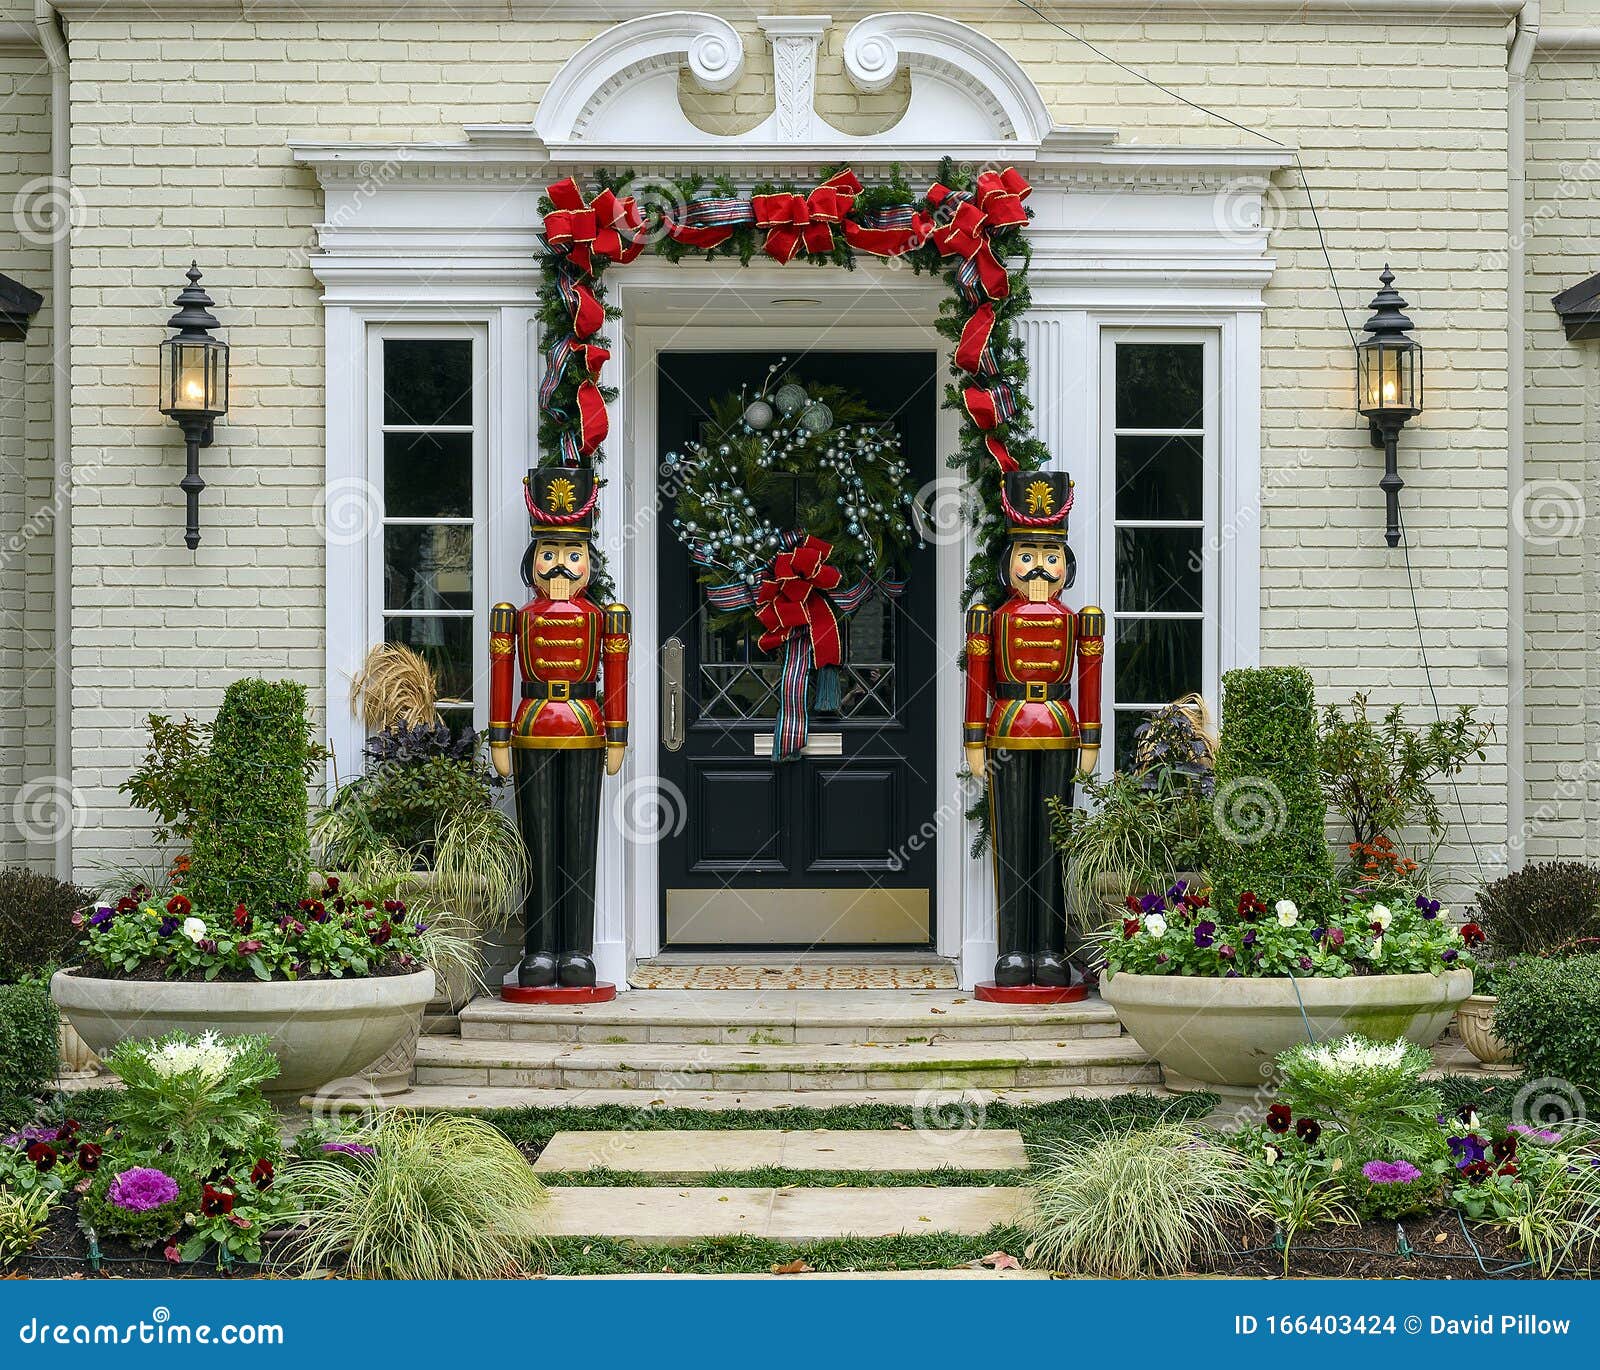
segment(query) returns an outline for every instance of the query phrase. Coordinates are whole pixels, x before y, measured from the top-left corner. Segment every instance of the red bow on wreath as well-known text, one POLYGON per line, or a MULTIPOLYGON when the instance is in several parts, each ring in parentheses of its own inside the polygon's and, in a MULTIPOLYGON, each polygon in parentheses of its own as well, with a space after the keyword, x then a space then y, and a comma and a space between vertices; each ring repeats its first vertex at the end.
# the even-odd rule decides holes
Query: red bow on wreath
POLYGON ((1027 222, 1027 215, 1022 202, 1032 190, 1027 182, 1013 167, 1003 171, 980 173, 973 191, 956 191, 937 183, 928 192, 928 200, 937 208, 948 201, 956 206, 953 216, 933 230, 932 241, 941 255, 962 257, 988 299, 1001 299, 1009 294, 1009 276, 994 252, 989 237, 994 231, 1027 222))
POLYGON ((591 204, 585 206, 581 191, 572 177, 549 185, 547 193, 555 207, 544 219, 544 234, 551 249, 567 256, 581 271, 593 273, 595 255, 612 262, 626 263, 638 256, 645 246, 645 220, 633 197, 619 197, 609 188, 600 191, 591 204))
POLYGON ((842 223, 863 188, 853 172, 847 169, 837 173, 805 196, 787 192, 751 197, 756 227, 766 232, 765 251, 780 263, 788 264, 802 244, 808 253, 818 255, 830 252, 833 246, 833 227, 842 223))
POLYGON ((771 570, 759 588, 754 614, 766 630, 760 639, 761 649, 771 651, 784 644, 795 630, 809 630, 814 666, 836 666, 842 660, 838 621, 825 593, 838 587, 842 573, 826 561, 832 550, 832 545, 808 533, 794 549, 779 553, 774 559, 771 570))

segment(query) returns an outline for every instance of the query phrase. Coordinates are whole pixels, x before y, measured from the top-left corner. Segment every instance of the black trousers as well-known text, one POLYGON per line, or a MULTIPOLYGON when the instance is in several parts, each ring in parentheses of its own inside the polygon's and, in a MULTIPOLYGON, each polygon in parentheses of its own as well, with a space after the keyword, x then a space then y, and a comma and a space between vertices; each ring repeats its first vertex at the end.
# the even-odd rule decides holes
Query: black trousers
POLYGON ((1063 858, 1049 840, 1050 819, 1045 800, 1056 795, 1071 804, 1080 752, 1075 748, 1052 749, 990 750, 987 758, 998 921, 998 955, 1052 953, 1064 957, 1069 950, 1063 858))
POLYGON ((577 952, 591 956, 594 943, 595 875, 605 749, 515 749, 513 755, 517 817, 531 867, 532 878, 524 908, 526 954, 577 952))

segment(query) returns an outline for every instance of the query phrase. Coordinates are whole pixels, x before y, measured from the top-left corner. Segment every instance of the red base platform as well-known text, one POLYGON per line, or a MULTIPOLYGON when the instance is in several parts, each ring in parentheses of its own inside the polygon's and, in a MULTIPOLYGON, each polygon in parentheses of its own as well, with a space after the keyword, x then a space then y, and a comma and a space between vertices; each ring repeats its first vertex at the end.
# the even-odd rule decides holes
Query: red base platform
POLYGON ((558 1004, 573 1005, 608 1002, 616 998, 615 984, 603 982, 592 986, 554 986, 527 988, 512 984, 503 984, 499 994, 505 1002, 523 1004, 558 1004))
POLYGON ((981 982, 975 987, 974 996, 978 1001, 1022 1005, 1045 1005, 1078 1002, 1087 997, 1087 987, 1082 984, 1061 987, 1033 985, 999 987, 993 982, 981 982))

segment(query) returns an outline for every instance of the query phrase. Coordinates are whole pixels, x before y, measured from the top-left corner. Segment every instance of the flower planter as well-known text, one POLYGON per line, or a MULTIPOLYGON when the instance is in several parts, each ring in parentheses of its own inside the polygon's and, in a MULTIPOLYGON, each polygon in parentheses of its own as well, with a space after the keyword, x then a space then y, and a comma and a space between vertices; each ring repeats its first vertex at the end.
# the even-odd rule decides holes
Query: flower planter
POLYGON ((52 997, 91 1050, 103 1054, 122 1039, 156 1037, 176 1030, 265 1035, 282 1067, 266 1092, 278 1102, 291 1102, 375 1064, 417 1032, 423 1010, 435 991, 433 971, 425 969, 406 975, 326 980, 247 982, 134 981, 91 978, 60 970, 52 979, 52 997))
POLYGON ((74 1080, 91 1078, 100 1072, 100 1060, 68 1020, 64 1017, 59 1021, 58 1044, 60 1063, 60 1078, 74 1080))
POLYGON ((1161 1063, 1168 1088, 1217 1092, 1237 1110, 1263 1105, 1272 1093, 1275 1056, 1313 1035, 1318 1042, 1355 1032, 1379 1040, 1407 1039, 1427 1047, 1437 1041, 1472 988, 1472 972, 1459 969, 1443 975, 1410 974, 1333 978, 1216 978, 1140 975, 1122 971, 1102 981, 1100 993, 1140 1046, 1161 1063))
POLYGON ((1497 1002, 1497 996, 1476 993, 1469 996, 1459 1007, 1456 1014, 1456 1030, 1462 1042, 1479 1061, 1487 1065, 1501 1065, 1512 1061, 1512 1051, 1494 1032, 1494 1015, 1497 1002))

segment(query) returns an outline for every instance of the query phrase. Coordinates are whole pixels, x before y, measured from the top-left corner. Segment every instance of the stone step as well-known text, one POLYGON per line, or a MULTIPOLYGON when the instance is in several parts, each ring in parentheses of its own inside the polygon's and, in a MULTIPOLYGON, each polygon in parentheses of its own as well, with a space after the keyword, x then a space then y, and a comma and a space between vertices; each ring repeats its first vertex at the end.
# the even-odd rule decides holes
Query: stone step
POLYGON ((873 1045, 788 1044, 758 1046, 633 1043, 606 1044, 481 1041, 425 1037, 417 1045, 417 1085, 516 1086, 577 1089, 610 1087, 658 1092, 756 1089, 809 1091, 848 1090, 882 1091, 1158 1083, 1159 1069, 1131 1038, 912 1043, 873 1045))
POLYGON ((778 1045, 972 1041, 1057 1040, 1118 1037, 1122 1032, 1114 1011, 1097 999, 1057 1006, 1013 1006, 980 1002, 957 991, 738 991, 700 992, 635 990, 602 1005, 512 1005, 489 995, 477 998, 459 1014, 462 1040, 543 1042, 778 1045))
POLYGON ((561 1131, 551 1138, 533 1167, 539 1172, 572 1172, 596 1169, 688 1177, 777 1166, 792 1171, 867 1171, 900 1172, 947 1169, 1007 1171, 1028 1168, 1028 1156, 1020 1134, 1014 1129, 961 1128, 939 1131, 930 1128, 907 1130, 760 1129, 627 1131, 561 1131))
MULTIPOLYGON (((671 1107, 711 1112, 764 1112, 790 1109, 895 1103, 908 1104, 925 1102, 897 1091, 849 1090, 808 1091, 763 1089, 648 1092, 640 1089, 611 1088, 577 1089, 495 1086, 423 1085, 386 1099, 360 1100, 360 1107, 424 1109, 477 1112, 513 1109, 616 1107, 647 1110, 671 1107)), ((968 1089, 941 1091, 924 1106, 937 1111, 941 1126, 958 1126, 968 1116, 975 1121, 989 1104, 1033 1105, 1077 1098, 1107 1099, 1133 1093, 1165 1098, 1168 1094, 1159 1084, 1119 1084, 999 1089, 968 1089)), ((348 1100, 330 1107, 307 1095, 301 1106, 315 1114, 333 1114, 351 1106, 348 1100)))
POLYGON ((1026 1190, 1016 1187, 765 1188, 553 1187, 547 1191, 550 1202, 541 1214, 540 1231, 551 1237, 608 1237, 667 1243, 706 1237, 745 1235, 798 1241, 940 1232, 979 1234, 998 1224, 1016 1222, 1026 1209, 1026 1190))

